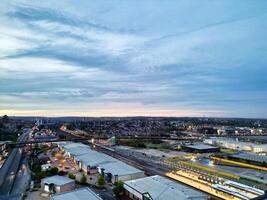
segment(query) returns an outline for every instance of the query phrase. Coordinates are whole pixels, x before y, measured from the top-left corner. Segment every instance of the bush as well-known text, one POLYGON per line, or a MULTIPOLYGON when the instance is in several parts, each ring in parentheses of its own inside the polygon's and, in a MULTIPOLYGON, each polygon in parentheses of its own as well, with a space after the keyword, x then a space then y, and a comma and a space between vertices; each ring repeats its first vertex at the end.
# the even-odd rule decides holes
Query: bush
POLYGON ((57 152, 56 151, 52 151, 51 153, 54 158, 57 152))
POLYGON ((57 175, 59 170, 58 169, 57 167, 53 167, 53 169, 52 167, 50 171, 51 175, 57 175))
POLYGON ((123 186, 123 182, 122 181, 118 181, 115 185, 114 189, 113 187, 113 193, 116 194, 114 195, 118 197, 119 196, 123 195, 124 190, 123 186))
POLYGON ((82 184, 86 184, 87 180, 87 176, 86 178, 85 174, 83 174, 80 180, 81 185, 82 184))
POLYGON ((67 174, 67 172, 60 170, 58 173, 59 176, 63 176, 67 174))
POLYGON ((34 180, 40 181, 40 180, 46 176, 45 172, 38 172, 34 174, 32 178, 34 180))
POLYGON ((97 183, 99 187, 103 187, 105 184, 105 180, 103 176, 101 176, 98 178, 98 182, 97 183))
MULTIPOLYGON (((68 177, 71 179, 74 179, 75 181, 76 176, 72 173, 68 173, 68 177)), ((85 182, 86 182, 86 181, 85 180, 85 182)))

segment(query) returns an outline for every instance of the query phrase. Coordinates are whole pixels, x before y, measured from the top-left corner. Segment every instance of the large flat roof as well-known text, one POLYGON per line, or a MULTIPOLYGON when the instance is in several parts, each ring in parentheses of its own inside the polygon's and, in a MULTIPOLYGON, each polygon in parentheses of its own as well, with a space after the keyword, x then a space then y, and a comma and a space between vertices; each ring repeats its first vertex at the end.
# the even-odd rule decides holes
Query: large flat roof
POLYGON ((243 147, 244 146, 249 146, 255 148, 264 148, 262 149, 267 150, 267 144, 258 144, 251 142, 246 142, 237 140, 233 138, 217 137, 212 137, 206 140, 211 140, 216 142, 219 143, 226 143, 235 145, 243 147))
POLYGON ((113 162, 117 161, 116 159, 105 154, 92 150, 88 150, 85 152, 87 153, 76 157, 76 159, 81 161, 84 163, 82 164, 89 165, 91 167, 96 167, 100 165, 101 164, 109 162, 113 162))
POLYGON ((247 160, 253 161, 263 163, 265 163, 263 162, 267 163, 267 156, 260 155, 253 153, 242 152, 228 156, 230 157, 242 159, 247 160))
POLYGON ((198 144, 194 144, 190 145, 192 144, 187 145, 183 145, 190 148, 201 150, 210 149, 218 149, 218 147, 213 146, 200 143, 196 143, 198 144))
POLYGON ((97 195, 91 190, 88 188, 82 188, 69 192, 62 193, 60 194, 52 195, 50 199, 53 200, 87 200, 85 199, 92 200, 102 200, 102 198, 97 195))
POLYGON ((142 172, 142 171, 138 169, 124 163, 120 161, 115 161, 117 162, 112 162, 101 164, 100 163, 99 167, 105 169, 105 173, 110 173, 114 175, 118 175, 120 176, 124 175, 133 174, 137 173, 142 172))
POLYGON ((129 181, 126 181, 124 186, 127 190, 130 189, 137 191, 142 194, 149 193, 153 200, 193 200, 191 199, 202 200, 207 199, 207 196, 205 194, 186 186, 170 180, 161 176, 156 175, 156 176, 147 177, 129 181))
POLYGON ((93 150, 86 145, 78 143, 57 143, 68 152, 76 158, 74 159, 81 161, 83 165, 93 167, 97 167, 104 168, 106 173, 110 173, 113 175, 125 175, 137 173, 142 171, 123 162, 106 154, 98 152, 94 150, 93 150))
POLYGON ((72 179, 68 178, 64 176, 55 175, 57 176, 47 177, 49 178, 44 178, 42 182, 45 183, 49 184, 53 184, 58 185, 58 186, 67 184, 72 182, 76 182, 72 179))

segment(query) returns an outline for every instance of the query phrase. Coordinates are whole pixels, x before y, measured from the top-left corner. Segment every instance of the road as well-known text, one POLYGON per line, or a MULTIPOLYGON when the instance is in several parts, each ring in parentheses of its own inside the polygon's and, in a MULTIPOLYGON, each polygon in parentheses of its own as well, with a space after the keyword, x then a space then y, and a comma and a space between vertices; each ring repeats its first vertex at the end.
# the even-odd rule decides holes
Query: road
POLYGON ((27 157, 23 157, 21 161, 18 172, 14 181, 14 183, 11 192, 12 195, 21 194, 23 190, 24 191, 25 191, 29 183, 30 179, 30 171, 28 165, 28 161, 27 157))
MULTIPOLYGON (((3 168, 7 170, 2 174, 1 173, 2 183, 0 187, 0 200, 1 198, 1 194, 2 196, 6 196, 10 195, 16 178, 20 163, 22 155, 22 148, 14 148, 10 154, 8 158, 4 164, 7 167, 3 168)), ((23 142, 27 141, 29 135, 29 131, 28 131, 24 133, 19 137, 18 142, 23 142)), ((22 191, 18 192, 21 193, 21 192, 22 191)), ((2 167, 1 170, 3 169, 2 167)))

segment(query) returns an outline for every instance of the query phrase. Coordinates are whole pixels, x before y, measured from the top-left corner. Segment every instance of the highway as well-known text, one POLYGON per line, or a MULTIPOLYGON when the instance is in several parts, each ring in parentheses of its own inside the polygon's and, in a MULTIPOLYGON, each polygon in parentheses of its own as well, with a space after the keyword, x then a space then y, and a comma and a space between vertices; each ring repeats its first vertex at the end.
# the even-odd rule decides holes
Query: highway
MULTIPOLYGON (((0 171, 1 178, 0 187, 0 200, 2 197, 10 195, 11 192, 16 178, 22 155, 22 148, 14 148, 8 157, 0 171)), ((29 135, 29 131, 28 131, 24 133, 19 137, 18 142, 23 142, 27 141, 29 135)))

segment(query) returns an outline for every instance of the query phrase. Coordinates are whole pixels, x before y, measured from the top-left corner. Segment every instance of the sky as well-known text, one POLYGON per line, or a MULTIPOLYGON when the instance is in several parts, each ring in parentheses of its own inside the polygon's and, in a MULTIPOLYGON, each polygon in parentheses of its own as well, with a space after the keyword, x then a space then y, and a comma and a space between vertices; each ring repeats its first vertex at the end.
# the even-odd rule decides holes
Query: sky
POLYGON ((1 0, 0 7, 0 115, 36 116, 171 116, 224 117, 267 118, 267 0, 126 0, 62 0, 58 1, 52 0, 41 1, 33 0, 1 0))

